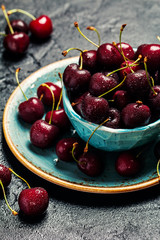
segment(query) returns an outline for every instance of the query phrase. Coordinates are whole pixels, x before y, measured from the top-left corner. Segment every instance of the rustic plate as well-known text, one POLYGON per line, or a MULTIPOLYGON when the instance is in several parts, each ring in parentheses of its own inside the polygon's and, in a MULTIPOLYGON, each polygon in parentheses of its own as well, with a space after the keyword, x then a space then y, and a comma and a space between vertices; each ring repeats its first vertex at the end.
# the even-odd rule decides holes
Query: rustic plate
MULTIPOLYGON (((153 186, 159 183, 159 181, 156 170, 157 161, 153 154, 154 142, 143 154, 142 169, 138 175, 132 178, 125 178, 118 175, 115 171, 114 164, 118 153, 98 151, 103 157, 105 168, 103 173, 101 176, 94 178, 89 177, 83 174, 77 167, 75 162, 67 163, 60 161, 56 162, 57 157, 55 153, 55 144, 50 148, 43 150, 33 146, 30 142, 29 133, 31 125, 26 123, 19 119, 17 110, 19 103, 25 100, 19 88, 17 87, 9 98, 4 111, 3 120, 3 129, 6 141, 11 151, 20 162, 31 171, 37 175, 55 184, 68 188, 84 192, 99 193, 120 193, 138 190, 153 186)), ((77 57, 74 57, 59 61, 46 66, 33 73, 22 82, 21 86, 28 98, 36 95, 37 87, 41 84, 47 81, 51 81, 58 84, 61 84, 58 77, 58 72, 62 73, 68 64, 79 61, 77 57)), ((71 136, 76 134, 72 128, 62 136, 71 136)))

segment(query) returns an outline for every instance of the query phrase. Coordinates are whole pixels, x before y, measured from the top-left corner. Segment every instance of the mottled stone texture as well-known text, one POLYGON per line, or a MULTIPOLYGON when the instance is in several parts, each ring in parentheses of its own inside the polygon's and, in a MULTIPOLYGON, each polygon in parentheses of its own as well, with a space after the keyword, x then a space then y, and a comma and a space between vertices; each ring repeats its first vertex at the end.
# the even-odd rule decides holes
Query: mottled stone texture
MULTIPOLYGON (((83 49, 93 49, 91 45, 81 37, 74 27, 74 21, 78 21, 84 32, 96 42, 97 38, 95 32, 86 32, 85 27, 92 24, 98 28, 101 34, 102 42, 110 42, 114 41, 118 42, 119 31, 121 24, 128 23, 123 35, 123 40, 128 42, 135 47, 143 43, 158 43, 156 37, 160 32, 160 7, 159 0, 151 0, 153 1, 141 0, 128 1, 126 0, 99 0, 95 1, 91 0, 68 1, 62 0, 4 0, 7 9, 16 8, 21 8, 26 10, 37 16, 44 13, 50 16, 53 21, 54 31, 50 39, 43 43, 31 42, 27 54, 21 59, 14 59, 7 55, 4 51, 2 43, 3 39, 0 39, 0 94, 1 98, 0 111, 1 126, 0 131, 0 162, 12 168, 18 173, 30 181, 31 186, 40 186, 44 187, 48 190, 50 197, 50 203, 47 213, 40 220, 28 221, 20 217, 13 217, 4 203, 3 197, 0 198, 0 239, 5 240, 28 240, 43 239, 66 240, 152 240, 156 240, 160 239, 160 230, 159 226, 160 212, 160 201, 159 186, 139 192, 119 195, 101 195, 82 193, 65 189, 54 185, 43 180, 33 174, 22 166, 11 153, 5 141, 2 131, 2 117, 4 108, 8 98, 17 85, 14 76, 14 72, 17 67, 21 67, 20 80, 22 80, 37 69, 50 63, 63 58, 61 54, 62 50, 71 47, 83 47, 83 49)), ((17 201, 18 195, 22 189, 26 187, 25 183, 13 176, 13 182, 7 190, 8 201, 14 209, 18 209, 17 201)), ((2 12, 0 12, 0 27, 3 32, 5 22, 2 12)), ((25 16, 22 17, 28 22, 30 20, 25 16)), ((68 55, 73 56, 76 52, 73 52, 68 55)))

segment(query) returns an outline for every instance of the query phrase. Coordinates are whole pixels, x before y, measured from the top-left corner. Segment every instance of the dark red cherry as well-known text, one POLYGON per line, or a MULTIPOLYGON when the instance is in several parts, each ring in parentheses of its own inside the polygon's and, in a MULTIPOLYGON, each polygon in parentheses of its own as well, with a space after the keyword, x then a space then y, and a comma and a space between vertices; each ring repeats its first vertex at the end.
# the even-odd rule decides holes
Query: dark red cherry
POLYGON ((43 188, 39 187, 35 187, 35 188, 26 189, 22 190, 19 196, 18 201, 19 206, 22 213, 26 216, 36 217, 37 216, 43 214, 46 210, 48 206, 49 202, 49 197, 47 191, 43 188))
POLYGON ((131 60, 132 59, 134 59, 134 55, 135 55, 133 48, 131 47, 132 46, 127 43, 123 42, 122 41, 120 46, 120 43, 117 44, 118 49, 121 51, 121 46, 122 48, 123 52, 125 57, 131 60))
MULTIPOLYGON (((23 20, 19 19, 14 19, 16 20, 12 20, 10 23, 12 27, 14 32, 23 32, 27 34, 28 34, 29 28, 28 26, 23 20)), ((9 28, 8 25, 7 25, 5 29, 6 34, 10 34, 11 33, 9 28)))
POLYGON ((4 39, 3 44, 5 49, 10 52, 16 54, 23 54, 27 49, 29 45, 29 38, 27 34, 23 32, 16 32, 12 34, 8 34, 4 39))
POLYGON ((135 102, 137 103, 131 103, 124 107, 121 113, 122 119, 126 127, 131 128, 147 125, 149 123, 151 115, 150 108, 146 105, 139 101, 135 102))
POLYGON ((136 52, 135 53, 135 59, 137 59, 139 55, 141 55, 143 48, 149 44, 142 44, 140 45, 139 45, 136 52))
POLYGON ((117 108, 121 110, 122 109, 129 103, 131 102, 131 98, 129 94, 126 90, 118 90, 114 93, 113 97, 114 103, 117 108))
POLYGON ((5 166, 1 164, 0 165, 0 179, 2 182, 4 186, 5 187, 6 187, 10 184, 11 180, 11 173, 9 169, 10 168, 8 168, 5 166))
POLYGON ((42 118, 44 114, 44 108, 43 104, 38 98, 34 97, 31 98, 21 103, 20 104, 18 108, 19 112, 19 116, 26 122, 28 123, 32 123, 36 121, 37 120, 42 118))
POLYGON ((121 55, 117 49, 113 45, 109 43, 104 43, 106 44, 103 44, 98 48, 97 53, 97 58, 98 64, 102 67, 106 69, 117 69, 115 68, 119 67, 123 60, 121 55))
POLYGON ((45 86, 40 85, 37 90, 37 94, 38 98, 42 99, 42 101, 45 105, 52 106, 53 102, 53 99, 51 91, 51 89, 54 95, 55 101, 55 105, 59 100, 61 92, 61 88, 57 85, 51 82, 47 82, 44 84, 46 84, 50 87, 48 88, 45 86))
POLYGON ((49 123, 51 115, 51 113, 52 115, 51 123, 52 124, 60 128, 60 130, 67 129, 70 127, 70 122, 68 117, 67 114, 66 114, 64 109, 57 109, 59 110, 55 110, 54 109, 53 114, 52 113, 52 111, 47 112, 46 116, 45 117, 45 121, 49 123))
POLYGON ((155 146, 154 149, 154 154, 155 156, 159 161, 160 157, 160 141, 158 141, 155 146))
POLYGON ((91 177, 93 177, 97 176, 101 174, 103 169, 103 165, 101 160, 98 154, 96 154, 92 152, 86 152, 88 153, 83 153, 78 159, 78 160, 77 164, 80 170, 85 174, 91 177))
POLYGON ((46 15, 42 15, 40 16, 36 19, 31 21, 29 25, 29 28, 31 32, 35 37, 40 39, 44 39, 48 37, 49 37, 53 30, 53 27, 51 19, 47 16, 46 15))
POLYGON ((121 118, 120 111, 118 109, 114 108, 110 108, 108 112, 108 115, 109 121, 107 121, 104 125, 104 126, 116 129, 120 127, 121 118))
POLYGON ((36 146, 41 148, 45 148, 51 145, 55 141, 58 136, 60 131, 58 127, 51 124, 49 124, 44 120, 37 120, 32 126, 30 130, 30 140, 32 144, 36 146))
POLYGON ((114 78, 110 76, 105 76, 103 73, 99 72, 92 75, 89 85, 89 92, 94 96, 99 96, 113 88, 118 84, 115 78, 114 78))
POLYGON ((73 145, 74 143, 78 143, 76 147, 73 152, 76 159, 80 156, 83 152, 84 147, 82 142, 81 139, 73 137, 69 137, 71 138, 64 138, 59 141, 56 145, 56 153, 59 159, 63 161, 70 162, 68 161, 72 161, 74 160, 72 154, 73 145))
MULTIPOLYGON (((139 100, 145 99, 148 95, 150 91, 150 86, 146 75, 146 71, 144 70, 139 70, 133 73, 128 74, 124 83, 125 87, 129 94, 137 100, 141 99, 139 100)), ((150 80, 149 72, 148 75, 148 76, 150 80)))
POLYGON ((128 152, 124 152, 120 153, 116 161, 115 166, 116 171, 122 176, 128 177, 133 176, 139 172, 141 167, 141 165, 139 159, 134 156, 131 152, 127 151, 128 152))
POLYGON ((109 76, 113 78, 117 81, 118 84, 119 82, 119 77, 117 73, 116 72, 112 73, 110 72, 112 71, 103 70, 102 72, 106 77, 109 73, 110 75, 109 76))
POLYGON ((139 49, 137 50, 138 54, 142 55, 143 59, 145 57, 147 57, 147 67, 149 72, 154 72, 159 69, 160 55, 160 44, 145 44, 147 45, 143 45, 140 49, 139 51, 139 49))
POLYGON ((153 85, 153 90, 151 88, 150 93, 148 99, 148 103, 150 107, 152 110, 153 111, 159 113, 160 113, 160 85, 155 85, 154 87, 153 85), (152 91, 154 90, 154 92, 152 91))
POLYGON ((83 97, 87 94, 85 93, 80 96, 81 97, 75 98, 76 99, 72 102, 72 106, 77 113, 81 116, 81 113, 82 109, 81 111, 82 105, 82 103, 83 97))
POLYGON ((126 74, 127 76, 130 72, 131 74, 133 69, 133 72, 135 72, 141 69, 141 66, 139 65, 131 66, 129 66, 133 64, 133 61, 128 60, 124 62, 123 62, 120 67, 121 68, 127 67, 126 68, 119 71, 119 73, 122 80, 126 74))
MULTIPOLYGON (((87 50, 89 51, 85 51, 82 53, 83 69, 85 69, 91 72, 95 72, 97 69, 97 51, 95 50, 87 50)), ((80 59, 79 62, 81 61, 80 59)))
POLYGON ((67 89, 68 90, 74 93, 77 92, 84 92, 88 87, 91 76, 90 72, 89 71, 84 69, 80 69, 78 65, 74 63, 69 65, 68 65, 64 71, 63 76, 63 78, 64 84, 67 89))
POLYGON ((87 93, 84 97, 82 101, 82 116, 87 120, 91 122, 97 123, 101 123, 106 119, 108 115, 109 105, 106 99, 92 96, 90 93, 87 93))

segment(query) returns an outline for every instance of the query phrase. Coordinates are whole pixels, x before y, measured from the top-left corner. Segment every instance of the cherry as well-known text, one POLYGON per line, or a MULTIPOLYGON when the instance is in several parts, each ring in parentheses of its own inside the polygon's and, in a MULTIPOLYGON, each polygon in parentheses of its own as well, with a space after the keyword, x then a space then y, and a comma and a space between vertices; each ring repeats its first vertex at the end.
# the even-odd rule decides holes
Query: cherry
MULTIPOLYGON (((94 72, 97 70, 97 51, 95 50, 89 50, 87 51, 83 51, 82 55, 83 63, 83 68, 93 73, 94 72)), ((79 61, 79 65, 81 60, 81 58, 79 61)))
POLYGON ((52 111, 47 112, 46 116, 45 117, 45 121, 49 123, 51 117, 51 125, 52 124, 56 126, 63 130, 64 129, 65 129, 69 128, 70 124, 69 118, 68 118, 67 114, 66 114, 64 109, 57 109, 59 110, 54 110, 52 114, 52 112, 52 111), (51 114, 52 115, 52 119, 51 116, 51 114))
POLYGON ((98 154, 91 152, 86 152, 88 153, 83 153, 78 159, 77 164, 79 169, 85 174, 91 177, 94 177, 100 175, 103 169, 103 165, 101 160, 98 154))
POLYGON ((49 202, 49 197, 47 191, 43 188, 39 187, 35 187, 35 188, 26 189, 22 190, 19 196, 18 201, 19 206, 22 213, 27 216, 32 217, 30 216, 34 217, 44 213, 46 210, 48 206, 49 202))
POLYGON ((160 141, 158 141, 154 147, 154 154, 155 156, 159 161, 160 157, 160 141))
POLYGON ((125 90, 118 90, 114 93, 113 97, 114 103, 117 108, 121 110, 122 109, 129 103, 131 102, 131 99, 129 93, 125 90))
POLYGON ((84 94, 83 94, 79 97, 74 100, 74 102, 72 102, 72 106, 77 113, 81 116, 81 112, 82 104, 83 99, 86 94, 85 92, 84 94))
POLYGON ((119 67, 122 62, 123 61, 120 53, 119 52, 113 44, 108 43, 104 43, 106 44, 103 44, 98 48, 97 53, 97 60, 100 66, 101 66, 106 69, 114 69, 118 67, 119 67))
MULTIPOLYGON (((13 31, 18 32, 23 32, 27 34, 28 34, 29 28, 28 26, 23 20, 19 19, 14 19, 16 20, 12 20, 10 23, 13 29, 13 31)), ((7 34, 11 33, 8 24, 5 29, 6 34, 7 34)))
POLYGON ((40 39, 44 39, 48 37, 49 37, 53 30, 53 27, 51 19, 46 15, 42 15, 37 18, 36 18, 31 14, 26 11, 25 11, 21 9, 13 9, 9 11, 8 10, 8 15, 13 14, 11 13, 19 12, 24 14, 30 17, 32 20, 29 25, 29 28, 31 32, 35 37, 40 39))
POLYGON ((90 72, 87 70, 83 69, 82 70, 80 66, 74 63, 69 65, 68 65, 64 71, 63 77, 63 81, 66 88, 68 90, 71 92, 77 93, 78 92, 83 92, 87 89, 91 76, 90 72))
POLYGON ((39 86, 37 90, 37 94, 38 98, 42 99, 42 102, 46 105, 51 106, 53 103, 53 99, 51 91, 52 91, 54 95, 55 103, 57 103, 60 97, 61 92, 61 88, 57 85, 51 82, 45 82, 47 83, 44 83, 48 85, 50 89, 49 90, 46 86, 42 86, 43 84, 39 86))
POLYGON ((128 92, 132 97, 136 97, 138 99, 143 99, 147 97, 149 93, 150 89, 150 83, 149 85, 150 77, 148 72, 146 75, 146 71, 144 70, 139 70, 133 73, 128 74, 125 81, 124 86, 125 84, 126 89, 128 92), (147 79, 147 74, 148 74, 148 78, 147 79), (148 79, 149 77, 149 81, 148 79))
POLYGON ((99 73, 99 72, 92 75, 89 85, 89 92, 94 96, 99 96, 113 88, 118 84, 115 78, 114 78, 110 76, 105 76, 103 73, 99 73))
POLYGON ((135 102, 137 103, 131 103, 124 107, 121 113, 122 119, 126 127, 132 128, 147 125, 149 123, 151 115, 150 108, 146 105, 145 105, 140 101, 135 102))
POLYGON ((127 66, 129 66, 127 68, 120 70, 119 75, 120 73, 121 79, 123 79, 125 74, 126 74, 126 75, 130 73, 135 72, 141 69, 141 66, 139 65, 134 65, 133 67, 133 61, 127 60, 126 61, 122 63, 120 67, 123 68, 127 66))
POLYGON ((108 115, 109 121, 107 121, 104 125, 104 126, 116 129, 120 127, 120 123, 121 119, 120 112, 118 109, 114 108, 110 108, 108 112, 108 115))
POLYGON ((58 142, 56 145, 56 153, 59 159, 63 161, 70 162, 68 161, 73 161, 72 151, 73 145, 74 143, 78 143, 77 147, 75 148, 73 152, 75 157, 77 158, 78 157, 83 153, 83 147, 84 147, 81 139, 73 137, 69 137, 71 138, 64 138, 59 141, 58 142))
POLYGON ((150 93, 148 99, 148 103, 150 107, 152 110, 152 111, 160 113, 160 86, 158 85, 153 86, 153 89, 150 90, 150 93))
POLYGON ((82 101, 82 116, 87 120, 91 122, 97 123, 101 123, 102 122, 106 119, 108 115, 109 105, 106 99, 92 96, 90 93, 86 93, 82 101))
POLYGON ((122 176, 124 176, 128 177, 133 176, 139 172, 141 165, 139 159, 130 152, 128 151, 120 153, 116 161, 115 166, 116 171, 122 176))
POLYGON ((42 103, 38 98, 34 97, 33 97, 29 99, 28 100, 21 103, 20 104, 18 108, 19 114, 19 115, 24 121, 28 123, 32 123, 36 121, 37 120, 42 118, 44 114, 44 107, 42 103))
POLYGON ((5 187, 6 187, 10 184, 11 180, 11 172, 8 167, 4 166, 5 165, 0 164, 0 179, 2 182, 4 186, 5 187))
POLYGON ((28 99, 22 90, 20 85, 19 82, 18 78, 18 74, 20 70, 20 68, 18 68, 15 73, 16 79, 19 87, 26 100, 26 101, 23 102, 19 104, 18 111, 19 111, 19 115, 24 121, 28 123, 32 123, 36 121, 37 120, 42 118, 44 114, 44 107, 42 103, 39 99, 35 97, 30 97, 32 98, 28 99))
POLYGON ((120 51, 121 51, 121 47, 122 48, 124 55, 126 58, 132 60, 130 59, 134 59, 134 55, 135 55, 133 48, 127 43, 123 42, 119 43, 118 42, 117 46, 120 51))
POLYGON ((55 141, 58 136, 59 132, 60 131, 58 127, 54 125, 48 123, 44 120, 37 120, 32 126, 30 130, 30 140, 32 144, 36 146, 41 148, 45 148, 49 146, 55 141))
POLYGON ((113 78, 117 81, 118 84, 119 82, 119 77, 117 73, 112 71, 111 73, 111 71, 103 70, 102 72, 106 77, 108 75, 113 78))

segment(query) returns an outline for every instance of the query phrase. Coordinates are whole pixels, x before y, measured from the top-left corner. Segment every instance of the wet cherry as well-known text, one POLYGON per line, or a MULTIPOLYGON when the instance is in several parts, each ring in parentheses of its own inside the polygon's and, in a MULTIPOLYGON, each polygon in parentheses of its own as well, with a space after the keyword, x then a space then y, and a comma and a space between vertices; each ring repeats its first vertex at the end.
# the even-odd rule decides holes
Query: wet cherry
POLYGON ((45 117, 45 121, 49 123, 51 117, 51 125, 52 124, 56 126, 60 128, 59 129, 63 131, 63 129, 68 129, 70 126, 70 122, 68 117, 67 114, 66 114, 64 109, 62 108, 63 109, 54 110, 52 114, 52 112, 52 111, 47 112, 46 116, 45 117), (52 119, 51 116, 51 114, 52 115, 52 119))

